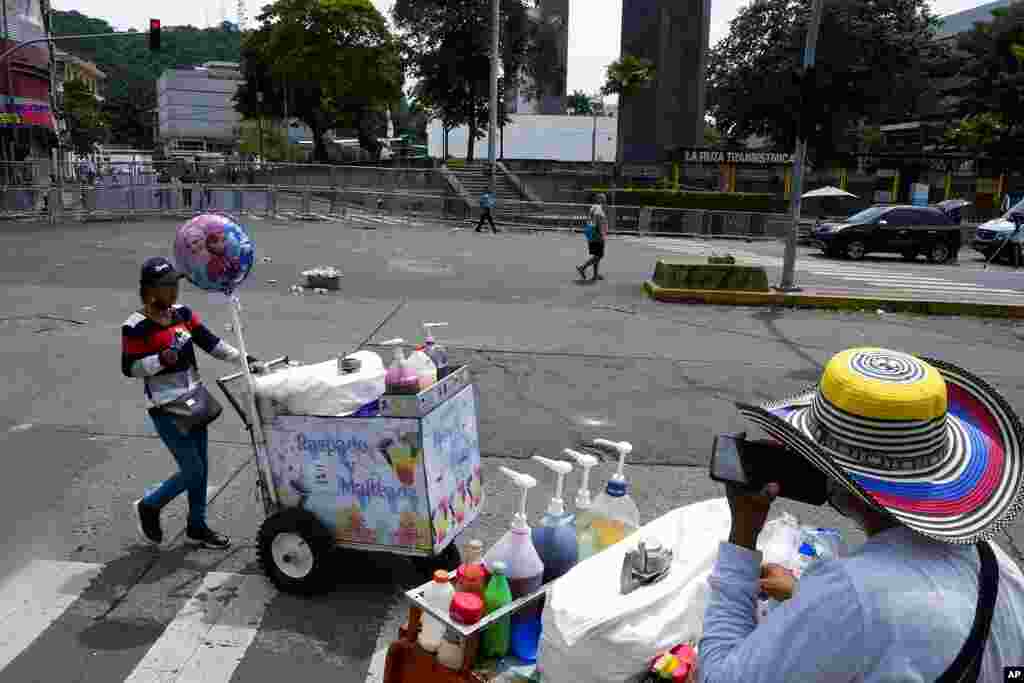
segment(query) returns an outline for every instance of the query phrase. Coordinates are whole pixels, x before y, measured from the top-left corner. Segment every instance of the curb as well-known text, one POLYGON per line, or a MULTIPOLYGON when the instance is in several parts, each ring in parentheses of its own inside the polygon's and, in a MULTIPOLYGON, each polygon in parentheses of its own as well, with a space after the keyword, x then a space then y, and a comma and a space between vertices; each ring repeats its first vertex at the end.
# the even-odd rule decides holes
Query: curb
POLYGON ((812 290, 801 293, 768 292, 725 290, 707 290, 662 288, 651 281, 644 281, 643 291, 654 300, 667 303, 703 304, 733 306, 779 306, 799 308, 850 311, 858 311, 883 309, 888 313, 913 313, 925 315, 954 315, 1009 319, 1024 319, 1024 305, 1002 304, 990 304, 851 295, 847 296, 816 293, 812 290))

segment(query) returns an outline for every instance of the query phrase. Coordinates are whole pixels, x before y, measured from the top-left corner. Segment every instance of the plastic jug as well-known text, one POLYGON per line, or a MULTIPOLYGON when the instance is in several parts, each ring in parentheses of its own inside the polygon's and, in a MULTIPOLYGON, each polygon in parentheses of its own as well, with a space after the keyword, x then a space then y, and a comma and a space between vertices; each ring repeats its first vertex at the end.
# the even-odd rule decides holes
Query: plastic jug
POLYGON ((632 449, 632 445, 627 442, 614 442, 603 439, 595 439, 594 444, 616 450, 619 456, 618 470, 607 483, 606 490, 597 497, 591 509, 592 515, 592 525, 595 535, 596 553, 611 546, 635 533, 640 528, 640 515, 636 504, 628 494, 628 483, 623 473, 625 457, 632 449))
POLYGON ((432 327, 448 326, 447 322, 428 322, 423 324, 425 331, 425 341, 424 345, 426 354, 433 360, 437 369, 438 382, 450 373, 449 359, 447 351, 443 346, 435 342, 431 332, 432 327))
POLYGON ((543 582, 546 584, 559 578, 571 569, 578 561, 578 549, 574 515, 566 511, 562 496, 565 475, 573 470, 570 462, 552 460, 538 455, 531 458, 554 472, 557 477, 555 491, 540 525, 532 530, 533 543, 544 565, 543 582))
MULTIPOLYGON (((507 615, 494 622, 485 629, 482 638, 481 651, 484 658, 503 658, 509 653, 511 633, 511 617, 507 615)), ((513 599, 505 574, 506 570, 505 563, 497 560, 491 568, 492 573, 485 592, 485 613, 489 614, 510 604, 513 599)))
POLYGON ((575 500, 575 525, 577 538, 578 560, 582 561, 592 556, 596 551, 595 535, 592 524, 592 501, 589 486, 589 477, 590 469, 597 464, 598 460, 592 455, 579 452, 566 448, 563 453, 575 459, 583 471, 580 487, 577 492, 575 500))
MULTIPOLYGON (((505 563, 509 585, 513 600, 534 592, 543 585, 544 566, 532 542, 531 531, 526 515, 526 502, 529 489, 535 487, 537 483, 533 477, 502 466, 500 470, 514 482, 521 490, 520 508, 514 517, 511 527, 485 556, 484 563, 491 569, 497 561, 505 563)), ((535 603, 515 613, 511 621, 511 652, 527 663, 535 661, 541 626, 540 604, 535 603)))
POLYGON ((408 363, 417 375, 419 391, 423 391, 434 385, 437 381, 437 370, 436 366, 429 356, 425 352, 424 347, 418 347, 408 358, 408 363))
MULTIPOLYGON (((432 583, 424 590, 424 600, 433 608, 443 613, 448 614, 455 591, 449 580, 448 572, 439 569, 434 574, 432 583)), ((429 613, 424 612, 422 627, 418 640, 423 649, 429 652, 437 652, 447 628, 446 624, 429 613)))
POLYGON ((401 346, 405 342, 402 338, 381 342, 382 345, 394 347, 394 355, 392 365, 388 368, 385 378, 386 394, 413 395, 419 393, 419 379, 414 369, 410 366, 401 346))

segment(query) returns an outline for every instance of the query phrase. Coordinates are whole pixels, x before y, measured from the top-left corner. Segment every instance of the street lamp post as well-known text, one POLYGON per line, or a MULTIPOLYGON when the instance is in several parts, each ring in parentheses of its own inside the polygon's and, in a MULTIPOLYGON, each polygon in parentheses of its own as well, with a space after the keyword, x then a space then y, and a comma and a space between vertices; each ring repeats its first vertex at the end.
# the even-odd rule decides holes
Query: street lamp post
POLYGON ((490 193, 495 196, 496 190, 496 142, 497 120, 498 82, 499 50, 499 31, 500 9, 499 0, 492 0, 492 46, 490 70, 490 84, 489 131, 488 140, 490 172, 490 193))
POLYGON ((257 101, 259 106, 258 129, 258 155, 260 159, 261 165, 264 161, 263 156, 263 110, 262 106, 264 97, 262 92, 257 92, 257 101))
MULTIPOLYGON (((783 270, 780 285, 776 288, 781 291, 800 291, 794 281, 797 239, 799 230, 803 187, 803 175, 807 144, 807 131, 802 123, 798 138, 793 164, 793 170, 791 206, 793 218, 793 223, 785 245, 783 270)), ((803 74, 805 78, 815 64, 815 53, 823 10, 824 0, 813 0, 811 15, 807 31, 803 59, 803 74)), ((804 102, 803 106, 806 110, 808 103, 804 102)), ((806 93, 807 89, 802 90, 806 93)))
POLYGON ((603 113, 603 100, 596 96, 595 98, 591 100, 591 105, 593 120, 592 145, 592 164, 596 164, 596 149, 597 127, 597 121, 599 113, 603 113))

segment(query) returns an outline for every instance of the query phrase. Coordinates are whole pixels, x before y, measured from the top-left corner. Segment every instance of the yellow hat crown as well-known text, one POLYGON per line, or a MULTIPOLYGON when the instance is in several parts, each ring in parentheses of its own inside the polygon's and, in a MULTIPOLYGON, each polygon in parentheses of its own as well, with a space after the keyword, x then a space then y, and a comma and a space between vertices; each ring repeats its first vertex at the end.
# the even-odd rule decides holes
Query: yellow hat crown
POLYGON ((836 354, 827 364, 819 386, 820 393, 831 405, 851 415, 876 420, 911 421, 930 421, 945 416, 947 409, 947 390, 945 381, 939 371, 925 361, 905 353, 881 348, 854 348, 836 354))

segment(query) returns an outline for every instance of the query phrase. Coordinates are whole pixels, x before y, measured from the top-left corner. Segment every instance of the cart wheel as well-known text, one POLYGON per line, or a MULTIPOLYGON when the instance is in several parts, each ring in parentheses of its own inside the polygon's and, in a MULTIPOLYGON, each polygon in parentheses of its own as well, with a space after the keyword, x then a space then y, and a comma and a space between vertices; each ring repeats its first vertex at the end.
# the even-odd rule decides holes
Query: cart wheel
POLYGON ((451 542, 441 553, 435 556, 427 557, 420 557, 412 558, 412 561, 418 573, 424 576, 429 580, 433 575, 436 570, 454 571, 462 562, 460 551, 454 542, 451 542))
POLYGON ((275 587, 284 592, 308 596, 324 591, 330 576, 331 560, 335 547, 334 537, 315 516, 307 511, 295 508, 281 511, 266 519, 259 530, 258 545, 259 558, 266 574, 275 587))

